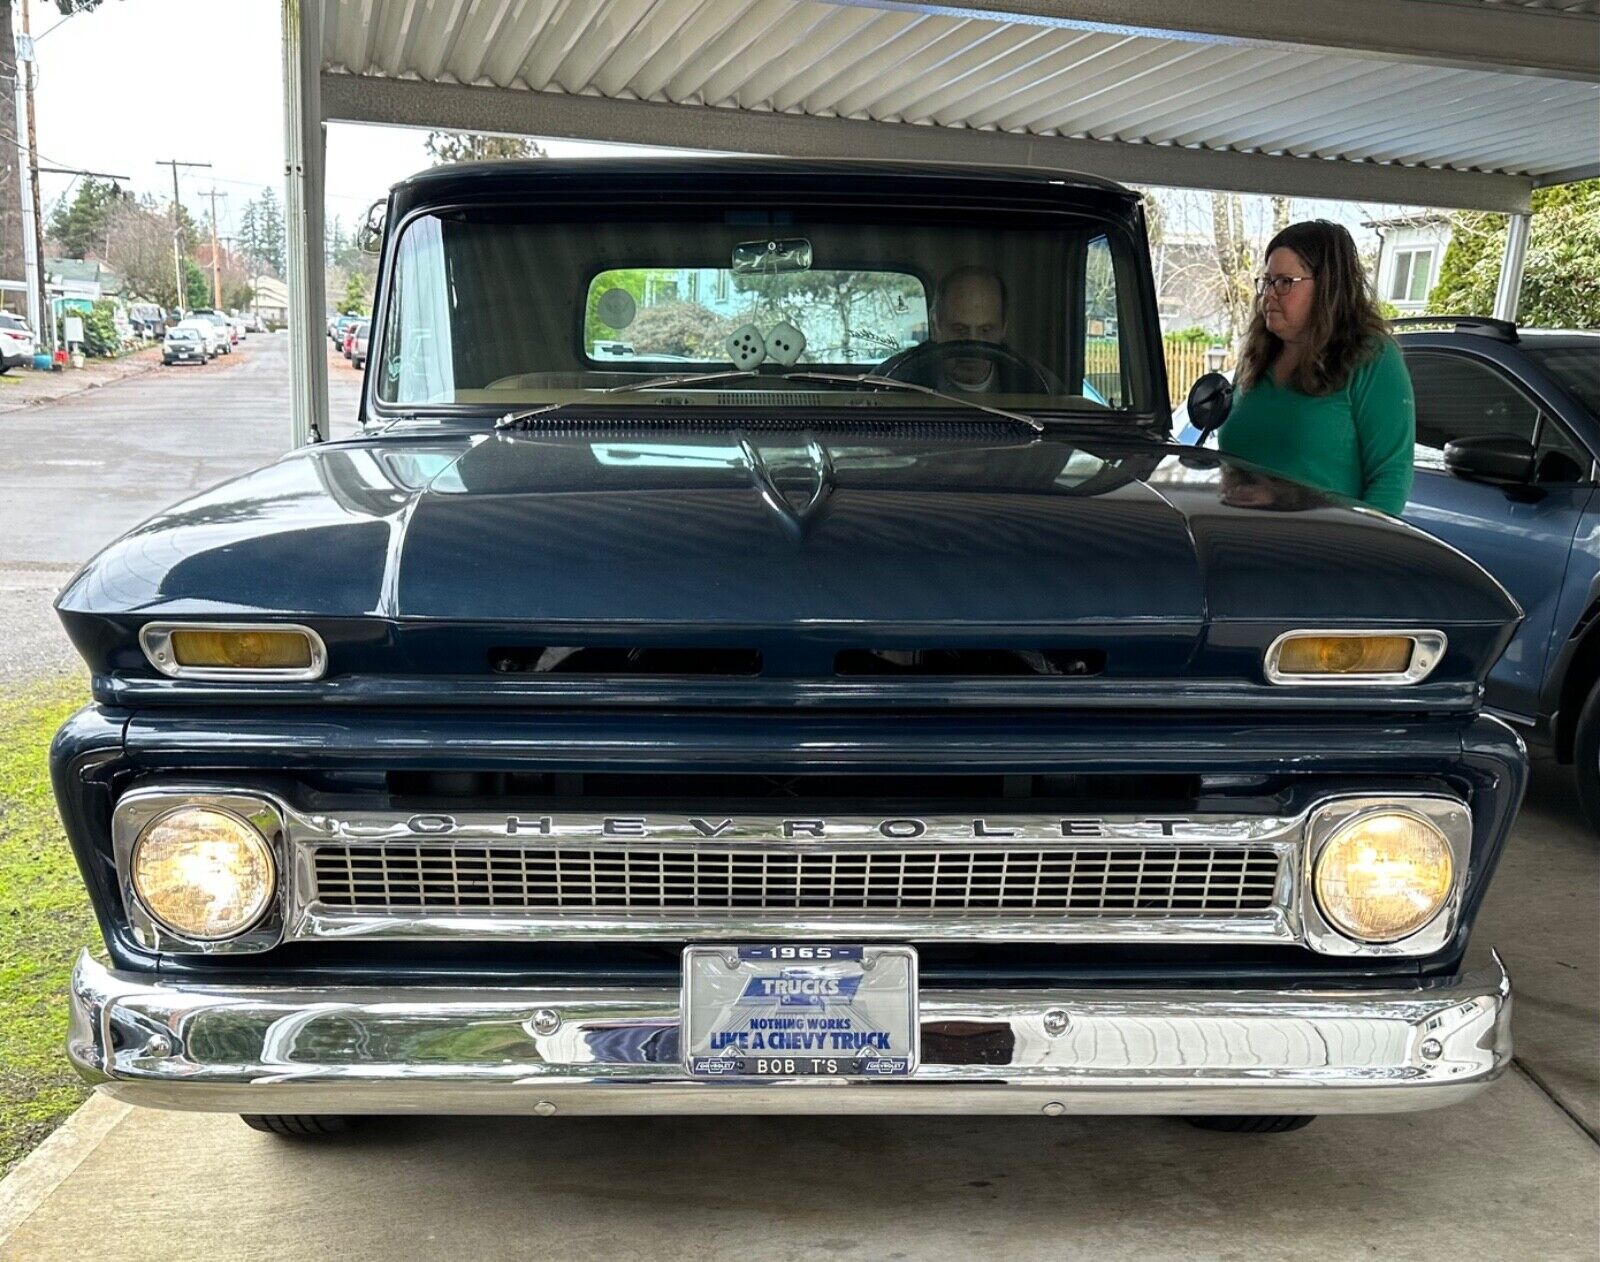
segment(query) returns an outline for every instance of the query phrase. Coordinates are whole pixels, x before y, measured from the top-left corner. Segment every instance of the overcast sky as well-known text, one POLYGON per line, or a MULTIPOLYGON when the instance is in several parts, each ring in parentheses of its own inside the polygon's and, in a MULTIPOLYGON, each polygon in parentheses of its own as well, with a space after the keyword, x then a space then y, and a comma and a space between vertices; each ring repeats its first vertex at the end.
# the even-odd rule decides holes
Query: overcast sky
MULTIPOLYGON (((50 0, 31 0, 38 59, 38 139, 42 165, 88 169, 126 177, 136 193, 152 192, 164 203, 171 198, 171 175, 158 159, 211 162, 212 169, 180 172, 180 191, 185 204, 197 216, 206 210, 212 187, 228 196, 217 205, 224 232, 230 232, 242 207, 270 184, 282 197, 284 164, 280 0, 105 0, 97 10, 62 19, 50 0)), ((328 127, 327 213, 353 225, 392 183, 428 165, 420 131, 338 124, 328 127)), ((1325 215, 1346 223, 1366 245, 1374 238, 1359 223, 1397 208, 1296 200, 1295 217, 1325 215)), ((73 184, 72 177, 44 175, 40 184, 46 209, 73 184)), ((617 148, 546 141, 553 155, 614 152, 617 148)))
MULTIPOLYGON (((270 184, 282 198, 284 163, 280 0, 105 0, 97 10, 63 19, 49 0, 32 0, 33 30, 38 41, 37 122, 41 164, 125 175, 136 193, 153 192, 164 204, 171 199, 171 173, 158 159, 211 162, 212 169, 180 171, 180 192, 187 207, 198 216, 210 205, 203 193, 219 189, 218 214, 226 232, 241 208, 270 184)), ((394 182, 429 165, 419 130, 334 124, 328 128, 327 212, 351 224, 394 182)), ((46 210, 72 183, 72 177, 42 175, 40 188, 46 210)), ((551 142, 545 147, 558 154, 611 152, 610 147, 551 142)))

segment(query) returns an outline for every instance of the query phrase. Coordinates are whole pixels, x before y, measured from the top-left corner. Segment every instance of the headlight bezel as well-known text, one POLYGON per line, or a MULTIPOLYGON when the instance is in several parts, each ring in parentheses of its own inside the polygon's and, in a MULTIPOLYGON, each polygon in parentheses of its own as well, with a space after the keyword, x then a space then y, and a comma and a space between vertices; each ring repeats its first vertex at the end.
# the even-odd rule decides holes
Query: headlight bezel
POLYGON ((1424 956, 1445 948, 1454 936, 1471 858, 1472 813, 1462 801, 1443 795, 1401 794, 1382 796, 1374 795, 1338 799, 1320 804, 1307 819, 1298 898, 1303 934, 1308 945, 1321 954, 1348 956, 1424 956), (1324 915, 1315 890, 1316 876, 1323 851, 1340 830, 1358 819, 1387 814, 1403 814, 1422 819, 1441 831, 1449 850, 1452 870, 1449 888, 1438 912, 1411 933, 1387 942, 1353 936, 1324 915))
POLYGON ((306 682, 322 678, 327 669, 328 655, 325 642, 314 628, 298 623, 234 622, 206 621, 202 622, 151 622, 141 627, 139 634, 140 646, 147 660, 160 673, 170 678, 216 682, 306 682), (229 667, 182 665, 177 662, 171 639, 176 632, 251 633, 294 633, 306 636, 310 651, 310 664, 303 667, 229 667))
POLYGON ((1280 634, 1271 642, 1263 658, 1263 669, 1267 682, 1272 685, 1302 685, 1318 687, 1386 686, 1411 686, 1425 681, 1443 660, 1448 647, 1448 637, 1442 630, 1422 628, 1295 628, 1280 634), (1311 638, 1340 638, 1355 639, 1404 638, 1412 640, 1412 653, 1406 670, 1398 672, 1340 673, 1289 673, 1279 667, 1285 645, 1291 641, 1311 638))
POLYGON ((284 908, 290 879, 285 869, 283 818, 274 803, 263 797, 241 792, 152 788, 133 790, 118 800, 112 816, 113 851, 125 914, 135 942, 144 949, 199 954, 257 953, 279 944, 284 938, 284 908), (264 912, 247 930, 228 938, 198 938, 183 934, 154 915, 145 905, 134 886, 134 856, 141 837, 153 824, 186 807, 210 809, 235 817, 263 836, 272 866, 273 888, 264 912))

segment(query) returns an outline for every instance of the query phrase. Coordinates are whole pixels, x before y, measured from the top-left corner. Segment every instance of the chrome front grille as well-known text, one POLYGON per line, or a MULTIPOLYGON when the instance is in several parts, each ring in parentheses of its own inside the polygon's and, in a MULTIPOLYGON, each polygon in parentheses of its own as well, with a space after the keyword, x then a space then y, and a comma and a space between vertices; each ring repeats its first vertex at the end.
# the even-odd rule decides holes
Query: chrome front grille
POLYGON ((919 848, 884 844, 880 849, 727 849, 489 845, 389 842, 374 844, 323 844, 311 848, 316 903, 329 912, 469 916, 544 914, 723 915, 878 913, 1075 917, 1230 917, 1272 911, 1283 859, 1275 848, 1174 845, 1028 848, 994 843, 966 848, 919 848))

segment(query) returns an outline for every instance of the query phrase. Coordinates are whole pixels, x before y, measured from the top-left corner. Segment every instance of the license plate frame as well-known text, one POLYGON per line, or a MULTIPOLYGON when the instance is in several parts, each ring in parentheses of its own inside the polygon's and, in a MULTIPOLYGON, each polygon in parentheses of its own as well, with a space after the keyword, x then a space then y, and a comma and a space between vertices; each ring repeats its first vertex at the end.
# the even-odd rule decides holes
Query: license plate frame
POLYGON ((910 1077, 919 1060, 918 956, 910 946, 783 942, 736 945, 690 944, 683 949, 680 999, 682 1056, 685 1073, 697 1079, 747 1082, 785 1079, 876 1080, 910 1077))

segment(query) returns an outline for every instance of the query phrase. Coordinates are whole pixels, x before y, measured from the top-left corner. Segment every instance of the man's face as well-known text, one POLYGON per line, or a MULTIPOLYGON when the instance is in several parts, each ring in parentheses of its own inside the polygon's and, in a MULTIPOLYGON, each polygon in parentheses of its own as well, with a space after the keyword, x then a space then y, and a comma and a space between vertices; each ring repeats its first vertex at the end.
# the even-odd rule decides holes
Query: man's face
MULTIPOLYGON (((996 277, 973 273, 957 277, 940 292, 935 314, 933 334, 935 341, 944 342, 968 340, 996 344, 1005 342, 1006 320, 1001 288, 996 277)), ((956 359, 946 365, 947 374, 958 384, 969 386, 983 385, 995 367, 990 361, 974 359, 956 359)))

